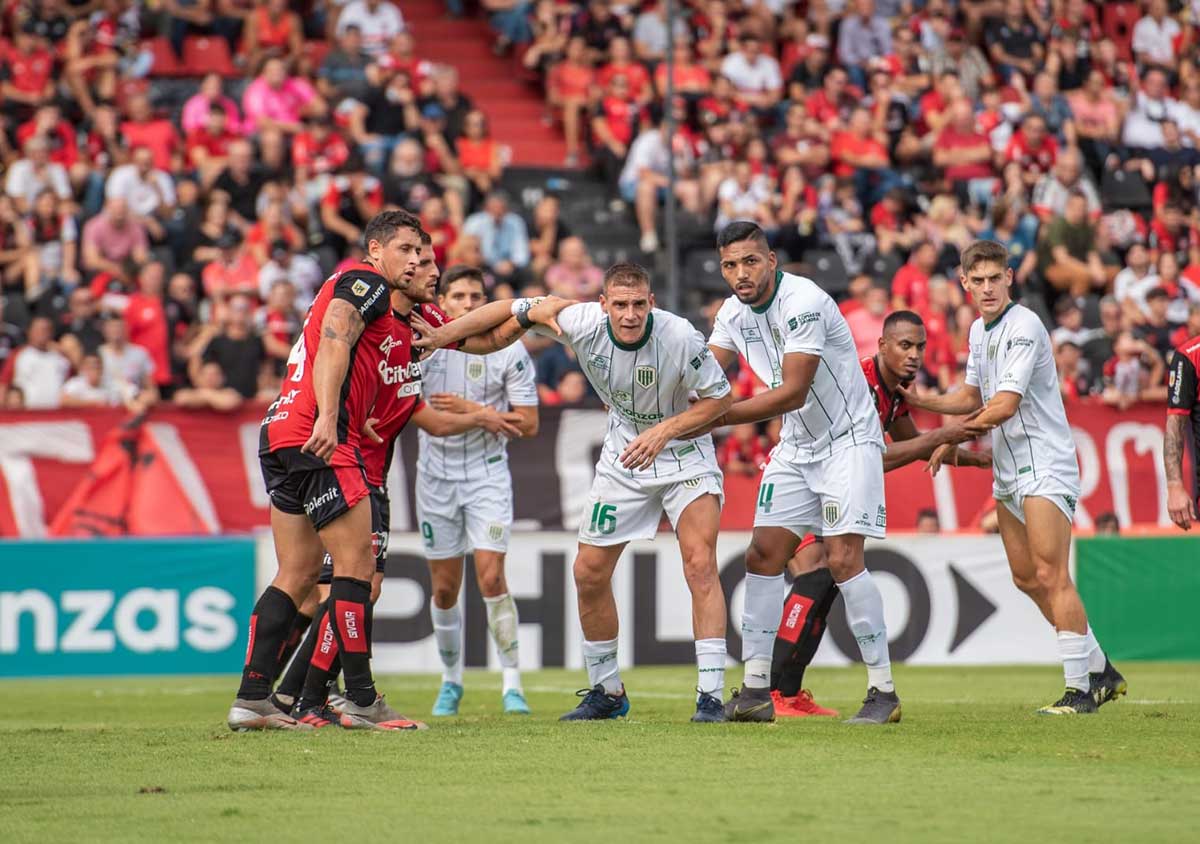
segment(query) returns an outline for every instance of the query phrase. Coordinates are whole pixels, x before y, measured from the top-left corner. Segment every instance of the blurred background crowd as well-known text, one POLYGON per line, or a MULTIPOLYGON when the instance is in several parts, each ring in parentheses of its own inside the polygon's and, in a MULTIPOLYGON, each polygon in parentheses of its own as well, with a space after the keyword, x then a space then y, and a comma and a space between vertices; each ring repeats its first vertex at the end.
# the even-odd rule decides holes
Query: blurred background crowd
MULTIPOLYGON (((672 161, 682 228, 679 262, 687 307, 703 331, 723 296, 711 249, 714 229, 749 218, 767 230, 786 267, 811 276, 839 299, 863 355, 873 353, 886 313, 904 307, 922 314, 930 337, 921 389, 948 390, 961 380, 973 310, 957 282, 958 251, 977 236, 1008 245, 1019 297, 1051 327, 1064 396, 1114 404, 1166 400, 1165 372, 1174 347, 1200 330, 1200 2, 1088 3, 1081 0, 679 0, 673 25, 663 1, 459 0, 348 0, 8 0, 0 4, 0 168, 0 407, 123 406, 139 412, 158 402, 220 410, 271 397, 314 290, 339 264, 360 258, 362 225, 382 208, 402 206, 422 216, 440 263, 485 266, 493 295, 555 293, 585 300, 597 296, 604 262, 617 255, 664 267, 662 207, 672 161), (494 58, 527 88, 538 110, 518 120, 509 101, 464 91, 459 76, 486 42, 461 45, 461 61, 424 59, 422 37, 447 19, 487 21, 494 58), (540 164, 588 181, 602 201, 582 209, 580 192, 513 188, 512 147, 521 131, 493 135, 492 120, 556 133, 540 164), (673 100, 668 101, 667 47, 674 51, 673 100)), ((561 346, 534 344, 544 401, 574 405, 592 399, 578 365, 561 346)), ((752 474, 771 443, 770 428, 734 431, 723 446, 727 468, 752 474)), ((764 388, 747 370, 735 380, 743 396, 764 388)))

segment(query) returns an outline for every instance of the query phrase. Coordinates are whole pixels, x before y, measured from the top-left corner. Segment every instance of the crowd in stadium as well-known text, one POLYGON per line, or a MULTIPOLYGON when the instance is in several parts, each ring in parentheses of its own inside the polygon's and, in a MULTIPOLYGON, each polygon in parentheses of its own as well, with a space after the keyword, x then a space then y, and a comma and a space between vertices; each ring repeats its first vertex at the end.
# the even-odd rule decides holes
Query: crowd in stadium
MULTIPOLYGON (((674 156, 681 209, 718 227, 742 218, 757 221, 792 262, 816 252, 832 254, 847 279, 842 306, 863 354, 872 353, 885 315, 896 307, 916 310, 928 326, 925 388, 947 390, 961 379, 972 310, 955 276, 960 248, 977 236, 1006 243, 1021 295, 1052 324, 1063 393, 1118 405, 1166 399, 1164 372, 1174 345, 1200 332, 1200 23, 1195 3, 1100 4, 1071 0, 949 0, 682 1, 675 27, 668 26, 665 2, 482 0, 503 52, 544 86, 549 119, 562 122, 569 166, 590 166, 611 188, 612 208, 636 218, 646 259, 657 252, 669 158, 674 156), (669 149, 663 132, 668 41, 674 48, 677 132, 669 149)), ((601 271, 559 218, 560 197, 548 196, 526 217, 502 191, 504 139, 490 136, 486 106, 460 92, 456 70, 421 60, 420 34, 407 31, 401 4, 222 0, 9 0, 0 11, 3 194, 0 201, 0 407, 122 406, 138 410, 160 401, 221 409, 272 396, 313 291, 338 264, 359 258, 361 226, 382 207, 401 206, 421 215, 441 267, 465 262, 486 267, 493 294, 597 296, 601 271), (200 34, 227 45, 233 75, 165 79, 163 63, 188 63, 200 34)), ((563 347, 548 343, 538 351, 539 382, 547 404, 587 401, 587 382, 563 347)), ((754 431, 732 438, 730 461, 756 465, 754 431)), ((762 387, 747 373, 738 383, 743 395, 762 387)))

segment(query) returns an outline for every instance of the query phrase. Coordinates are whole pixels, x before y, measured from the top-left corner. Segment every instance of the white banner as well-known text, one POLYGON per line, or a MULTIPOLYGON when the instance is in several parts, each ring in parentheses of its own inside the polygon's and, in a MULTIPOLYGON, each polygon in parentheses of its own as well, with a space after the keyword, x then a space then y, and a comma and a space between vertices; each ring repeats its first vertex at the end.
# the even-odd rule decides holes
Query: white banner
MULTIPOLYGON (((999 537, 898 535, 892 539, 867 544, 867 563, 883 593, 893 661, 930 665, 1045 664, 1058 662, 1054 634, 1033 603, 1014 587, 999 537)), ((676 543, 668 533, 655 540, 630 544, 618 565, 613 585, 621 621, 619 659, 622 666, 693 663, 690 603, 676 543)), ((575 533, 515 534, 508 554, 507 581, 520 609, 521 668, 582 667, 572 565, 576 548, 575 533)), ((430 581, 419 534, 392 534, 383 593, 374 613, 374 665, 380 673, 433 672, 441 670, 429 615, 430 581)), ((723 587, 730 599, 728 635, 731 656, 740 657, 743 555, 751 534, 728 531, 720 536, 717 549, 723 587)), ((464 655, 468 666, 499 668, 487 632, 484 606, 469 565, 462 596, 465 616, 464 655)), ((839 598, 830 615, 828 631, 815 660, 816 665, 844 665, 858 659, 857 646, 847 628, 839 598)), ((259 541, 259 586, 264 588, 276 568, 269 535, 259 541)))

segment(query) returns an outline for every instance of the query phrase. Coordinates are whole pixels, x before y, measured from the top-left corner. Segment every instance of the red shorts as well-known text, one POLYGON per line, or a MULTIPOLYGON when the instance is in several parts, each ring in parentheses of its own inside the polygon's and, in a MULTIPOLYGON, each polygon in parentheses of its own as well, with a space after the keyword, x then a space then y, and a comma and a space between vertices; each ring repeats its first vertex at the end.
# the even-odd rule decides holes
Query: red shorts
POLYGON ((351 467, 331 466, 312 454, 301 452, 300 447, 286 447, 260 455, 260 465, 271 504, 282 512, 294 515, 307 515, 314 527, 318 531, 353 507, 369 494, 364 470, 360 465, 351 467))

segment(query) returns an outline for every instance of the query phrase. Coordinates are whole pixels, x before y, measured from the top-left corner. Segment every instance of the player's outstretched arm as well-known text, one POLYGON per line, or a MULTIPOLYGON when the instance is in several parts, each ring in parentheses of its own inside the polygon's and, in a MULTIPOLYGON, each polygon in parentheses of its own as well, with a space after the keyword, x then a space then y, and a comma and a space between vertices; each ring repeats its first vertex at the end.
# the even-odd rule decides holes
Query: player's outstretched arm
POLYGON ((774 418, 803 407, 820 362, 820 356, 797 352, 784 354, 782 364, 782 379, 779 386, 734 404, 717 425, 730 425, 762 421, 774 418))
POLYGON ((333 298, 327 307, 321 327, 321 339, 314 362, 312 377, 318 412, 311 436, 302 449, 326 461, 332 456, 338 444, 337 426, 340 391, 349 367, 351 349, 358 340, 365 327, 364 319, 354 305, 342 299, 333 298))
POLYGON ((473 430, 480 429, 511 438, 519 438, 523 435, 517 424, 519 420, 516 414, 501 413, 490 407, 483 407, 478 410, 467 413, 450 413, 437 410, 425 403, 412 417, 412 422, 429 435, 437 437, 447 437, 473 430))
POLYGON ((889 428, 888 432, 892 440, 888 445, 883 456, 884 471, 888 472, 919 460, 928 460, 939 447, 946 444, 954 444, 971 438, 962 424, 952 424, 922 433, 918 431, 911 417, 905 416, 894 421, 889 428))
MULTIPOLYGON (((503 325, 512 317, 522 332, 536 324, 546 325, 557 335, 561 334, 557 321, 558 313, 575 302, 547 296, 543 300, 519 299, 495 300, 442 326, 432 326, 414 315, 413 323, 422 336, 413 340, 414 347, 427 350, 441 348, 491 332, 503 325)), ((494 337, 491 343, 474 344, 462 347, 464 351, 479 354, 488 353, 504 346, 491 344, 507 338, 505 345, 509 345, 521 335, 510 330, 499 337, 494 337)))
POLYGON ((623 466, 628 469, 642 469, 650 467, 666 445, 673 440, 684 438, 693 431, 710 429, 734 404, 732 394, 728 393, 718 398, 701 398, 691 404, 687 410, 675 416, 666 419, 638 435, 625 449, 620 458, 623 466))
POLYGON ((1007 390, 1003 390, 996 393, 992 398, 979 412, 966 421, 965 426, 970 437, 979 436, 992 430, 1016 415, 1023 397, 1020 393, 1007 390))
POLYGON ((920 395, 912 388, 901 385, 896 389, 910 407, 947 415, 967 415, 979 410, 983 404, 979 387, 964 383, 958 390, 942 395, 920 395))

